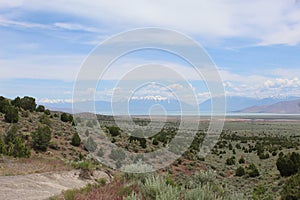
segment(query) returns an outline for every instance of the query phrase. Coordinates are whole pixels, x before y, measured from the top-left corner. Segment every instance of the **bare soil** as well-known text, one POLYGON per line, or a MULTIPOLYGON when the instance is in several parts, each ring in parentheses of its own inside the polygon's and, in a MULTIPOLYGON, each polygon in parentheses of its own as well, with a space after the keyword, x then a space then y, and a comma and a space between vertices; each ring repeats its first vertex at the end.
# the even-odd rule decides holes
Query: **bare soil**
MULTIPOLYGON (((20 199, 32 200, 36 200, 47 199, 53 196, 58 195, 62 193, 62 191, 70 189, 81 188, 85 186, 89 183, 94 183, 94 180, 81 179, 79 176, 80 172, 79 170, 71 170, 73 171, 57 172, 52 172, 32 174, 12 176, 0 176, 0 200, 16 200, 20 199)), ((104 178, 109 182, 110 178, 106 173, 101 171, 97 171, 97 177, 94 177, 95 179, 104 178)))

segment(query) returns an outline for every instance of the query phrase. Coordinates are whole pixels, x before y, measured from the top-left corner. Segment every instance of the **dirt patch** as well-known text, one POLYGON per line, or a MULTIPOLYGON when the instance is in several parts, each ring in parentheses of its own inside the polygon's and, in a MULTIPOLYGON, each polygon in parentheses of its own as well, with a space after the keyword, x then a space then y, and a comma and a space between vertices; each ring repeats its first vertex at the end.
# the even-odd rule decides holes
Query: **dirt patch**
MULTIPOLYGON (((94 180, 87 180, 79 178, 80 170, 71 170, 73 171, 59 172, 53 172, 38 174, 33 174, 13 176, 0 176, 0 200, 15 200, 19 199, 34 200, 47 199, 52 196, 59 195, 64 190, 72 189, 77 188, 81 188, 85 186, 89 183, 94 183, 94 180)), ((95 179, 101 178, 105 178, 109 183, 110 177, 104 172, 98 171, 95 179)))

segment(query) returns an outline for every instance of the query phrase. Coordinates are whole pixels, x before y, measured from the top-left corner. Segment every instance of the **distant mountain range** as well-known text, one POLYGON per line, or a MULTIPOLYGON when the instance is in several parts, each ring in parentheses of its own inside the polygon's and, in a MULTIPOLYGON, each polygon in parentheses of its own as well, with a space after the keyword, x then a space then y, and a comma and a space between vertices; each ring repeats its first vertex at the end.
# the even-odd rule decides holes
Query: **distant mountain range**
MULTIPOLYGON (((226 111, 229 112, 237 112, 241 111, 246 108, 256 106, 265 106, 270 105, 283 101, 283 99, 281 98, 272 97, 260 99, 256 98, 245 97, 235 96, 227 96, 226 99, 226 111)), ((204 111, 206 112, 211 110, 211 99, 209 99, 199 105, 200 109, 200 111, 204 111)), ((285 98, 285 101, 287 101, 299 99, 299 97, 294 97, 293 96, 285 98)))
MULTIPOLYGON (((170 114, 180 114, 180 105, 182 109, 187 112, 183 114, 192 114, 196 113, 197 109, 189 104, 175 100, 167 100, 138 99, 134 100, 130 100, 128 105, 128 101, 113 103, 113 107, 110 102, 104 101, 95 101, 95 109, 97 113, 106 114, 112 114, 114 110, 114 114, 123 114, 127 113, 127 103, 129 108, 129 113, 133 115, 145 115, 149 114, 149 110, 151 110, 153 114, 161 114, 165 111, 165 113, 170 114), (163 111, 160 107, 161 107, 165 110, 163 111)), ((246 97, 232 96, 228 96, 226 99, 226 111, 229 112, 252 113, 287 113, 287 114, 300 112, 300 108, 298 104, 300 101, 300 97, 289 97, 284 100, 277 98, 269 98, 259 99, 246 97)), ((61 103, 42 103, 49 109, 67 112, 72 112, 72 103, 61 103)), ((200 113, 210 113, 211 109, 211 100, 209 99, 198 105, 200 113)), ((87 102, 77 103, 76 110, 73 112, 94 112, 86 106, 86 103, 94 103, 90 101, 91 102, 87 102)))
POLYGON ((248 113, 268 113, 287 114, 300 114, 300 99, 296 100, 288 101, 282 101, 274 104, 261 106, 254 106, 243 109, 239 112, 248 113))

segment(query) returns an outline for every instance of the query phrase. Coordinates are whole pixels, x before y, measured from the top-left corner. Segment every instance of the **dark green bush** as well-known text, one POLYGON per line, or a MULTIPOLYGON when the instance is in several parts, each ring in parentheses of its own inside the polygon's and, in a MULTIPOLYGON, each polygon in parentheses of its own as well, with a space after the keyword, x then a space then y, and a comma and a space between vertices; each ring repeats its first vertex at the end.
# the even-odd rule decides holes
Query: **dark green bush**
POLYGON ((228 147, 230 151, 231 149, 232 151, 233 147, 231 143, 230 142, 228 147))
POLYGON ((32 134, 33 146, 34 149, 42 151, 46 151, 47 148, 51 139, 51 131, 49 127, 50 126, 45 125, 38 127, 37 131, 32 134))
POLYGON ((268 159, 270 157, 269 154, 270 153, 262 153, 258 155, 260 159, 268 159))
POLYGON ((51 114, 51 111, 48 109, 47 108, 44 112, 44 114, 49 115, 51 114))
MULTIPOLYGON (((20 107, 24 109, 25 110, 30 110, 28 111, 32 112, 36 110, 36 105, 37 105, 35 101, 35 98, 26 96, 21 99, 20 100, 20 107)), ((16 97, 15 101, 17 99, 16 97)))
POLYGON ((114 137, 120 135, 120 128, 115 126, 110 126, 112 127, 108 127, 109 133, 112 134, 110 135, 114 137))
POLYGON ((241 166, 237 168, 236 171, 236 176, 242 176, 246 174, 245 169, 241 166))
POLYGON ((13 148, 11 152, 8 152, 10 156, 19 157, 19 158, 24 157, 26 158, 30 157, 31 153, 29 147, 25 146, 24 143, 23 139, 19 137, 16 137, 13 142, 13 148))
POLYGON ((81 140, 80 137, 76 131, 73 135, 71 142, 71 145, 75 146, 79 146, 81 144, 81 140))
POLYGON ((153 139, 152 144, 154 145, 158 145, 160 143, 156 140, 158 139, 153 139))
POLYGON ((61 121, 66 122, 73 122, 73 116, 71 114, 63 113, 61 115, 61 121))
POLYGON ((0 143, 0 154, 17 157, 30 157, 31 152, 30 151, 29 147, 25 146, 23 138, 19 137, 17 133, 18 129, 17 125, 13 125, 8 131, 5 136, 4 141, 1 138, 0 143))
POLYGON ((19 119, 18 110, 16 107, 8 105, 8 107, 7 105, 4 109, 5 116, 4 117, 6 122, 11 123, 17 123, 19 119))
POLYGON ((279 157, 276 163, 277 168, 282 176, 290 176, 297 173, 299 171, 300 165, 300 156, 298 153, 292 152, 292 154, 288 153, 290 154, 279 156, 279 157))
POLYGON ((234 165, 235 163, 235 158, 233 157, 229 158, 226 160, 226 165, 234 165))
POLYGON ((238 149, 241 149, 241 146, 238 142, 235 147, 238 149))
POLYGON ((240 164, 244 164, 245 162, 245 160, 243 156, 239 159, 238 163, 239 161, 240 164))
POLYGON ((44 112, 45 111, 45 107, 43 105, 39 105, 36 110, 38 112, 44 112))
POLYGON ((9 105, 9 101, 5 98, 2 96, 0 96, 0 112, 3 113, 4 113, 5 109, 5 107, 9 105))
POLYGON ((141 147, 143 148, 147 148, 147 142, 145 138, 136 137, 134 136, 130 136, 129 138, 130 144, 132 141, 136 141, 135 140, 139 142, 141 147))
POLYGON ((20 97, 16 97, 15 99, 11 101, 11 104, 16 107, 20 108, 21 106, 21 98, 20 97))
POLYGON ((249 176, 250 177, 256 177, 260 175, 260 174, 256 166, 252 163, 247 167, 247 173, 249 176))

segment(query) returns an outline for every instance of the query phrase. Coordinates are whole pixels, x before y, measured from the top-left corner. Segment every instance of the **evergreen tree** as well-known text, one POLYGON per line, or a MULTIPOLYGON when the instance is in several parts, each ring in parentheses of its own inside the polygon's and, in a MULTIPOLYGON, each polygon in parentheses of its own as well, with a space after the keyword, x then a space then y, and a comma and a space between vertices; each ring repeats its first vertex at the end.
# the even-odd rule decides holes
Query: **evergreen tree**
POLYGON ((75 146, 79 146, 81 142, 80 136, 79 136, 77 132, 76 131, 73 135, 71 142, 72 145, 75 146))
POLYGON ((38 127, 37 131, 32 134, 33 146, 33 148, 37 150, 46 151, 47 148, 51 139, 51 132, 49 126, 45 125, 38 127))
POLYGON ((18 109, 16 107, 8 105, 8 107, 7 105, 4 109, 5 116, 4 117, 6 122, 11 123, 17 123, 19 119, 18 113, 18 109))
POLYGON ((2 96, 0 96, 0 112, 3 113, 4 113, 5 109, 5 107, 9 105, 9 101, 5 98, 2 96))
POLYGON ((45 111, 45 107, 43 105, 39 105, 36 110, 38 112, 44 112, 45 111))

